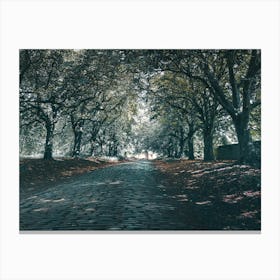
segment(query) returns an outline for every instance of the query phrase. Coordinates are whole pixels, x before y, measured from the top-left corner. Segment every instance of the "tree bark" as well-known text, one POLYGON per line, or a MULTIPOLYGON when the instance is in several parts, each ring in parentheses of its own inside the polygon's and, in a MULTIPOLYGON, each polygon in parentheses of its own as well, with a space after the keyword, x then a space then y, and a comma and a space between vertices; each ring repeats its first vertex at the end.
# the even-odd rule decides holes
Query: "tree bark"
POLYGON ((100 154, 103 155, 104 153, 103 148, 103 144, 101 142, 99 146, 100 150, 100 154))
POLYGON ((80 155, 81 143, 83 133, 80 129, 79 131, 74 131, 74 145, 72 153, 72 157, 78 157, 80 155))
POLYGON ((189 160, 193 160, 195 159, 194 154, 194 135, 196 130, 195 129, 193 123, 190 123, 189 126, 189 130, 187 135, 188 151, 188 158, 189 160))
POLYGON ((254 145, 253 145, 250 133, 249 126, 249 113, 245 112, 242 113, 235 118, 233 120, 237 135, 238 139, 239 148, 240 156, 240 162, 243 163, 247 163, 251 164, 254 163, 254 145))
POLYGON ((181 157, 180 152, 180 147, 178 147, 178 142, 176 140, 178 139, 176 139, 173 144, 174 157, 176 158, 180 158, 181 157))
POLYGON ((112 143, 109 143, 108 146, 108 150, 107 154, 108 156, 112 156, 112 143))
POLYGON ((118 146, 116 142, 114 142, 113 147, 113 156, 117 157, 118 155, 118 146))
POLYGON ((179 158, 183 157, 184 153, 185 140, 183 140, 181 139, 179 143, 179 149, 178 156, 179 158))
POLYGON ((95 141, 91 140, 90 143, 90 148, 89 155, 90 157, 94 155, 95 145, 95 141))
POLYGON ((53 150, 53 144, 54 124, 47 122, 46 125, 46 129, 47 131, 45 144, 44 157, 45 160, 52 160, 53 158, 52 154, 53 150))
POLYGON ((82 119, 75 120, 75 118, 73 114, 71 114, 71 120, 72 128, 74 136, 74 145, 72 151, 72 157, 77 157, 80 155, 82 136, 83 136, 83 132, 84 120, 82 119))
POLYGON ((194 146, 193 137, 189 138, 188 139, 188 158, 189 160, 193 160, 195 159, 194 154, 194 146))
POLYGON ((167 148, 167 153, 166 153, 168 157, 172 157, 172 144, 169 138, 169 142, 167 148))
POLYGON ((213 143, 213 132, 211 131, 205 130, 203 134, 204 146, 204 161, 210 161, 214 160, 213 143))
POLYGON ((185 137, 183 128, 181 128, 180 131, 179 147, 178 157, 180 158, 183 157, 184 153, 184 150, 186 139, 185 137))

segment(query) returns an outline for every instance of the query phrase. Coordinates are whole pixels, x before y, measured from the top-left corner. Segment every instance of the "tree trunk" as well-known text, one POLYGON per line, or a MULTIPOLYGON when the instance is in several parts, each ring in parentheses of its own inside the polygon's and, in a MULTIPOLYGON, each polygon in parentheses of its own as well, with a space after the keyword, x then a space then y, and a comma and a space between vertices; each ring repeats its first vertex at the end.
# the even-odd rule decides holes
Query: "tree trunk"
POLYGON ((179 156, 180 158, 184 156, 184 150, 185 144, 185 140, 181 141, 180 140, 179 151, 179 156))
POLYGON ((46 129, 47 131, 45 144, 44 157, 45 160, 49 160, 53 159, 52 155, 53 149, 53 144, 54 124, 53 124, 49 122, 49 123, 46 124, 46 129))
POLYGON ((176 140, 175 140, 173 145, 174 155, 175 158, 180 158, 180 147, 178 147, 178 144, 176 140))
POLYGON ((81 145, 82 135, 84 133, 80 130, 78 131, 74 131, 74 145, 72 153, 73 158, 74 157, 78 157, 80 154, 81 145))
POLYGON ((99 146, 100 150, 100 155, 103 156, 104 154, 103 147, 103 143, 101 142, 99 146))
POLYGON ((90 148, 89 155, 90 157, 94 155, 95 141, 93 141, 91 140, 90 144, 90 148))
POLYGON ((184 154, 185 141, 186 141, 183 129, 182 127, 180 131, 179 147, 179 158, 181 158, 184 154))
POLYGON ((171 137, 169 144, 170 151, 169 152, 171 158, 175 158, 176 156, 176 149, 175 144, 172 138, 171 137))
POLYGON ((195 159, 194 154, 194 138, 193 140, 195 132, 194 126, 191 122, 191 124, 189 124, 189 131, 187 135, 188 151, 188 158, 189 160, 193 160, 195 159))
POLYGON ((93 125, 91 132, 90 144, 91 144, 90 152, 90 156, 92 156, 94 153, 94 151, 95 149, 97 153, 97 147, 95 146, 96 142, 99 143, 95 140, 97 140, 97 137, 99 130, 100 127, 95 125, 93 125))
POLYGON ((108 145, 108 150, 107 154, 108 156, 112 156, 112 145, 110 142, 108 145))
POLYGON ((194 146, 193 135, 192 137, 188 137, 188 158, 189 160, 193 160, 195 159, 194 154, 194 146))
POLYGON ((206 130, 203 132, 204 146, 204 161, 210 161, 214 160, 213 143, 213 134, 212 130, 206 130))
POLYGON ((214 160, 213 143, 213 130, 214 120, 212 119, 213 120, 208 120, 208 122, 205 122, 203 127, 203 131, 204 149, 204 161, 212 161, 214 160))
POLYGON ((243 163, 248 163, 250 164, 254 163, 254 147, 251 138, 249 127, 249 115, 244 112, 243 113, 239 115, 235 118, 233 120, 235 127, 238 139, 240 156, 240 162, 243 163))
POLYGON ((172 145, 169 140, 169 143, 167 147, 167 155, 169 158, 172 157, 172 145))
POLYGON ((117 157, 118 155, 118 146, 117 142, 114 142, 113 145, 113 156, 117 157))

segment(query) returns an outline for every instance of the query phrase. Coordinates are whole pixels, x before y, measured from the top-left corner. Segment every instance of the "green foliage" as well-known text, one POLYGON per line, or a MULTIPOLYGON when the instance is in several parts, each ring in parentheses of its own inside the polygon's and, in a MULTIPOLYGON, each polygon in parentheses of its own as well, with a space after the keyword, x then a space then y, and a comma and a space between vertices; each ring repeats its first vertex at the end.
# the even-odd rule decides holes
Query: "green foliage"
POLYGON ((151 150, 161 155, 175 157, 190 156, 194 147, 195 154, 201 157, 217 146, 230 143, 242 142, 242 129, 248 126, 249 135, 255 140, 259 140, 261 135, 260 78, 260 51, 256 50, 20 50, 20 155, 42 154, 47 152, 47 156, 60 155, 86 156, 91 155, 120 155, 151 150))

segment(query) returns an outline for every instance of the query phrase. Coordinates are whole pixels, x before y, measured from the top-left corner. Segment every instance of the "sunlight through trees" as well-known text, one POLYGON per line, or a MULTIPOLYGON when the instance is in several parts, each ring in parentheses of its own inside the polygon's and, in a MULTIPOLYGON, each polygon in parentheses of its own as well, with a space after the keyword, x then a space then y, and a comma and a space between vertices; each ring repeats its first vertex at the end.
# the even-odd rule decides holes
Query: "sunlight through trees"
POLYGON ((260 151, 255 148, 254 141, 260 140, 261 70, 261 54, 259 50, 35 50, 20 50, 19 96, 20 100, 20 156, 40 156, 47 160, 57 156, 82 157, 103 156, 124 157, 148 153, 162 157, 189 158, 202 158, 206 161, 212 161, 217 157, 217 146, 238 143, 240 162, 255 163, 260 161, 260 151))

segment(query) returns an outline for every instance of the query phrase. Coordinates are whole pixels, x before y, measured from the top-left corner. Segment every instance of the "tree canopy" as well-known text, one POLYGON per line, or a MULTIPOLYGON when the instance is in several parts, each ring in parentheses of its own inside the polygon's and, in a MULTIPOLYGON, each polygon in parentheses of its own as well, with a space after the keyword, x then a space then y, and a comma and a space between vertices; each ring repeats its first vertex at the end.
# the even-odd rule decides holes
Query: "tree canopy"
POLYGON ((240 150, 240 161, 250 163, 256 160, 253 141, 260 140, 261 70, 261 50, 48 50, 26 49, 20 51, 19 87, 20 109, 20 152, 22 156, 41 155, 46 159, 51 159, 55 156, 126 156, 149 151, 161 156, 173 157, 204 158, 204 160, 214 160, 216 146, 238 142, 240 150))

